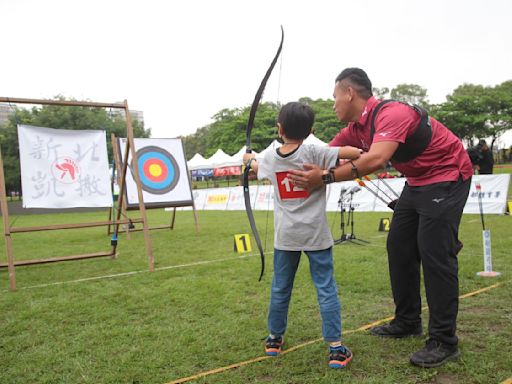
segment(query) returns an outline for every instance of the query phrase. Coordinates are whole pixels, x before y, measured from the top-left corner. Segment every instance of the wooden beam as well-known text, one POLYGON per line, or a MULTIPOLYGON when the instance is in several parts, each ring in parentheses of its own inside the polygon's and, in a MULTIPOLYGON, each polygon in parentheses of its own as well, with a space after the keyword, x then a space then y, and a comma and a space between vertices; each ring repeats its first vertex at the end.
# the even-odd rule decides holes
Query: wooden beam
POLYGON ((124 109, 126 104, 120 103, 104 103, 85 101, 69 101, 61 100, 39 99, 17 98, 4 97, 0 97, 0 102, 8 103, 21 104, 33 104, 48 105, 71 106, 93 107, 102 108, 109 108, 124 109))
MULTIPOLYGON (((69 224, 60 224, 43 226, 23 227, 16 227, 10 228, 10 233, 17 233, 38 231, 53 230, 68 229, 72 229, 94 227, 112 225, 112 221, 102 221, 100 222, 81 223, 69 224)), ((116 221, 116 224, 129 224, 130 221, 125 219, 116 221)), ((142 223, 144 219, 140 218, 135 218, 130 220, 132 222, 142 223)))
MULTIPOLYGON (((79 255, 74 255, 59 257, 48 258, 44 259, 24 260, 20 260, 14 261, 14 265, 17 266, 39 264, 56 262, 65 261, 76 260, 94 258, 101 257, 112 256, 112 252, 98 252, 96 253, 85 254, 79 255)), ((0 268, 4 268, 8 265, 5 263, 0 263, 0 268)))

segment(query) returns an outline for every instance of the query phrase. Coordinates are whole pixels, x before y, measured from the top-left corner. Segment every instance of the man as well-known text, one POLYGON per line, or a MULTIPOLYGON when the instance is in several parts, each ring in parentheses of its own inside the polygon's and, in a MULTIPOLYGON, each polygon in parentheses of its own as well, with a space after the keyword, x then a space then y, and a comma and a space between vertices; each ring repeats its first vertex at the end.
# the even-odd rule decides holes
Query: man
POLYGON ((474 171, 478 171, 478 174, 493 174, 493 168, 494 160, 492 152, 488 146, 485 140, 481 139, 476 147, 471 148, 468 153, 473 164, 474 171))
POLYGON ((397 102, 381 104, 372 95, 372 85, 366 73, 358 68, 346 68, 336 78, 334 92, 334 111, 340 121, 350 123, 331 141, 330 146, 350 145, 368 151, 359 158, 333 169, 323 170, 312 164, 304 164, 304 171, 291 171, 289 176, 296 185, 312 189, 326 183, 355 179, 377 171, 391 161, 394 167, 408 179, 395 208, 387 242, 388 259, 392 291, 396 307, 394 319, 388 324, 372 328, 371 333, 379 336, 397 338, 422 335, 420 283, 420 263, 423 267, 425 288, 429 311, 428 339, 425 346, 410 357, 411 363, 424 367, 436 367, 459 357, 456 321, 458 310, 458 265, 456 255, 459 249, 458 230, 462 213, 470 188, 472 168, 469 158, 459 139, 442 124, 426 115, 426 111, 397 102), (371 132, 373 124, 374 130, 373 138, 371 132))

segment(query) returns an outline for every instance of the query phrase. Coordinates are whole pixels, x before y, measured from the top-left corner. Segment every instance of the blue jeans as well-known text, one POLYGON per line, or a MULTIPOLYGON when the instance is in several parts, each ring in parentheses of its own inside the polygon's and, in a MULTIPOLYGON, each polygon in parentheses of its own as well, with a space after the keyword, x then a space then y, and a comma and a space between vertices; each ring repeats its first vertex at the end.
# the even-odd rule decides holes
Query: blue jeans
MULTIPOLYGON (((341 341, 341 310, 337 287, 333 273, 333 266, 332 247, 319 251, 304 251, 309 259, 311 277, 317 291, 317 295, 322 321, 322 334, 326 342, 341 341)), ((269 332, 273 335, 280 336, 285 333, 287 326, 288 310, 295 276, 301 256, 301 251, 289 251, 274 249, 274 269, 268 319, 269 332)))

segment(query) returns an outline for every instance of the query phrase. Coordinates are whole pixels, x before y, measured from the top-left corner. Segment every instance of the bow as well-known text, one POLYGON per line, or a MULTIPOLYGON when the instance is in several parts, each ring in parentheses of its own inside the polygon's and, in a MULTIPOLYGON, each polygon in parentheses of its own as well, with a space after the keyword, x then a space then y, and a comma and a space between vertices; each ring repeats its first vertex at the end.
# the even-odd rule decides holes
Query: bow
MULTIPOLYGON (((282 49, 284 38, 284 31, 281 25, 281 41, 277 51, 257 91, 251 107, 246 129, 246 153, 252 153, 251 142, 251 132, 254 125, 254 120, 258 106, 267 82, 274 68, 282 49)), ((250 201, 249 184, 249 177, 250 167, 246 167, 244 170, 243 179, 243 185, 245 205, 247 214, 254 237, 261 256, 261 271, 259 281, 263 278, 265 262, 264 257, 264 253, 260 238, 258 233, 253 214, 250 201)))

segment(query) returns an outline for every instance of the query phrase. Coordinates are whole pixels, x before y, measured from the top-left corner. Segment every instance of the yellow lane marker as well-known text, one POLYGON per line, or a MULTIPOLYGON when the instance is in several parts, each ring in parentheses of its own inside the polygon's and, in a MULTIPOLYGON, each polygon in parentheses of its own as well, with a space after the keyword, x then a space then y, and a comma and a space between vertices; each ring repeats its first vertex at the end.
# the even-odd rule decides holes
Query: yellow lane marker
MULTIPOLYGON (((179 384, 199 379, 199 378, 226 371, 269 359, 276 358, 271 356, 262 356, 256 358, 233 364, 226 366, 203 372, 187 377, 178 379, 164 384, 179 384)), ((394 316, 384 318, 360 327, 354 330, 349 330, 342 333, 344 334, 350 334, 367 330, 384 322, 392 320, 394 316)), ((495 288, 504 283, 497 283, 490 286, 459 296, 460 299, 464 299, 495 288)), ((284 355, 288 353, 323 340, 323 338, 320 338, 303 343, 282 351, 280 355, 284 355)), ((512 384, 512 378, 505 380, 502 384, 512 384)), ((427 305, 423 309, 424 310, 428 309, 427 305)))

